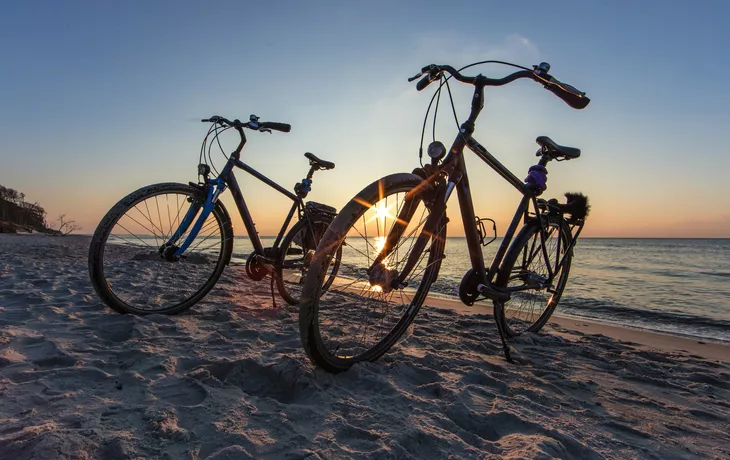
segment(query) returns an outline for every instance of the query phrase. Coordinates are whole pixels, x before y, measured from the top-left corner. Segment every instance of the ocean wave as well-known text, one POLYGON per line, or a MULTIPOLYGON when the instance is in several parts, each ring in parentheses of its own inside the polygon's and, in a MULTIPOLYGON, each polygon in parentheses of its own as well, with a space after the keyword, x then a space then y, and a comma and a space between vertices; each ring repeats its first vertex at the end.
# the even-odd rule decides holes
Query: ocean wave
POLYGON ((643 271, 649 274, 668 277, 675 278, 695 278, 697 274, 680 269, 668 268, 669 269, 660 268, 655 268, 653 269, 644 269, 643 271))
POLYGON ((563 308, 568 308, 580 311, 589 311, 595 314, 608 314, 614 319, 653 320, 671 323, 682 323, 705 327, 716 327, 723 328, 730 332, 730 321, 719 319, 714 319, 686 313, 676 313, 668 311, 663 311, 640 309, 618 304, 609 300, 585 298, 579 297, 567 296, 562 298, 560 304, 563 308))
POLYGON ((699 274, 713 276, 722 277, 726 277, 730 278, 730 272, 716 272, 704 271, 700 271, 699 274))
POLYGON ((571 315, 610 321, 616 323, 653 330, 678 333, 698 337, 702 337, 725 341, 730 341, 730 321, 686 313, 641 309, 623 305, 607 300, 568 296, 560 300, 558 311, 571 315))
MULTIPOLYGON (((683 312, 662 311, 636 308, 616 303, 608 299, 597 299, 566 294, 560 301, 557 312, 573 316, 655 331, 671 333, 694 337, 730 342, 730 321, 717 318, 711 318, 683 312)), ((432 291, 451 296, 458 296, 458 284, 451 277, 437 279, 431 287, 432 291)))

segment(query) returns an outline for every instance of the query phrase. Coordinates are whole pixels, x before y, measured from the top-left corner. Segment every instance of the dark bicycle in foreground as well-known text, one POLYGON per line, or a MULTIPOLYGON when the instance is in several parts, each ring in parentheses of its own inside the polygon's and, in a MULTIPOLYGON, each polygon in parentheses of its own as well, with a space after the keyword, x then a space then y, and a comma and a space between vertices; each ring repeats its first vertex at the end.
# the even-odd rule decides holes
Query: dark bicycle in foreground
POLYGON ((306 353, 315 364, 331 372, 344 371, 357 362, 376 360, 389 350, 412 323, 437 277, 444 254, 447 222, 446 205, 453 192, 457 194, 471 263, 459 286, 459 297, 464 304, 471 305, 480 300, 492 300, 494 315, 507 358, 512 360, 505 340, 526 331, 537 332, 544 326, 556 308, 567 282, 574 247, 588 212, 587 198, 581 194, 566 194, 567 203, 538 198, 546 188, 547 163, 579 158, 581 150, 559 145, 546 136, 537 137, 539 160, 523 182, 472 137, 477 118, 484 105, 484 87, 501 86, 521 78, 535 80, 577 110, 584 108, 590 103, 585 94, 551 77, 547 62, 530 69, 499 61, 482 61, 457 70, 447 65, 429 65, 409 81, 426 74, 416 85, 419 91, 435 81, 441 82, 431 104, 441 91, 451 78, 474 86, 470 115, 462 124, 450 149, 434 139, 427 149, 431 162, 409 173, 393 174, 377 180, 357 194, 339 213, 319 243, 302 291, 300 307, 300 334, 306 353), (523 196, 490 266, 485 266, 482 247, 495 239, 486 234, 485 220, 475 216, 463 152, 466 147, 493 169, 523 196), (460 71, 472 66, 487 63, 501 63, 522 69, 502 79, 463 76, 460 71), (342 268, 335 282, 330 281, 328 267, 337 259, 342 268))
MULTIPOLYGON (((289 132, 291 128, 287 123, 259 122, 259 118, 252 114, 248 123, 216 116, 201 121, 212 123, 202 144, 198 169, 199 183, 160 183, 141 188, 119 201, 102 219, 93 236, 89 252, 89 267, 91 280, 96 291, 106 305, 122 313, 147 314, 151 313, 174 314, 184 311, 202 299, 213 287, 232 258, 233 244, 233 229, 230 215, 219 198, 226 189, 230 189, 245 226, 253 248, 245 264, 246 275, 255 280, 261 280, 271 273, 281 295, 291 305, 298 303, 303 280, 317 244, 336 214, 334 208, 319 203, 303 201, 311 189, 313 173, 317 171, 333 169, 336 165, 305 152, 311 166, 306 178, 296 184, 293 194, 241 161, 240 154, 247 140, 243 128, 263 132, 279 131, 289 132), (293 204, 272 246, 264 248, 233 171, 234 166, 240 168, 291 199, 293 204), (216 177, 211 177, 211 148, 215 143, 222 150, 218 137, 228 129, 234 129, 240 136, 240 142, 216 177), (296 212, 297 221, 286 234, 296 212)), ((333 281, 339 265, 339 255, 332 259, 329 278, 333 281)))

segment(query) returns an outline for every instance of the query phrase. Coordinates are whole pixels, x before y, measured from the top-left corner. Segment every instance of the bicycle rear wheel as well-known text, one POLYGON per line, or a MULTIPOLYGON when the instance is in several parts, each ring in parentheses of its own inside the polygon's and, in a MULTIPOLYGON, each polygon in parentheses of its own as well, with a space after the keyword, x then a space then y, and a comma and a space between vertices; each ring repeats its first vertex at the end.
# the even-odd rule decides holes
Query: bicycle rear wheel
MULTIPOLYGON (((202 226, 197 236, 179 260, 170 262, 163 256, 161 248, 177 230, 188 210, 193 209, 196 222, 206 195, 195 187, 176 183, 163 183, 148 186, 131 193, 116 204, 101 221, 93 236, 89 253, 89 267, 92 284, 104 303, 120 313, 148 314, 152 313, 173 314, 186 310, 205 296, 215 284, 231 257, 233 242, 233 235, 230 217, 219 201, 202 226)), ((184 241, 193 224, 174 244, 178 247, 184 241)))
POLYGON ((494 302, 494 319, 499 322, 506 337, 514 337, 526 332, 536 333, 547 323, 557 306, 567 282, 572 258, 572 251, 567 253, 572 237, 567 225, 562 218, 555 220, 551 217, 545 217, 545 238, 541 236, 539 220, 534 219, 525 224, 511 244, 504 258, 495 282, 498 287, 506 288, 511 291, 511 299, 506 302, 494 302), (550 277, 549 265, 554 276, 550 277))
POLYGON ((431 213, 431 204, 426 205, 433 197, 433 188, 426 186, 422 179, 412 174, 396 174, 380 179, 364 189, 343 208, 332 223, 319 244, 303 286, 300 305, 300 330, 303 345, 310 359, 317 365, 330 372, 339 372, 347 369, 357 362, 376 360, 389 350, 403 334, 416 316, 437 276, 443 256, 446 231, 445 211, 433 219, 435 232, 424 232, 424 227, 431 213), (322 294, 331 260, 341 252, 341 263, 337 277, 326 293, 322 294), (393 288, 393 280, 398 278, 412 253, 412 269, 402 285, 393 288), (375 263, 390 234, 393 250, 377 264, 375 263), (373 278, 375 272, 380 273, 379 281, 373 278))
MULTIPOLYGON (((306 221, 306 218, 297 222, 287 234, 281 243, 279 259, 276 265, 278 290, 283 299, 291 305, 297 305, 300 299, 302 287, 316 249, 328 226, 328 222, 313 220, 306 221)), ((340 265, 342 250, 340 247, 330 263, 322 290, 323 292, 327 290, 334 280, 340 265)))

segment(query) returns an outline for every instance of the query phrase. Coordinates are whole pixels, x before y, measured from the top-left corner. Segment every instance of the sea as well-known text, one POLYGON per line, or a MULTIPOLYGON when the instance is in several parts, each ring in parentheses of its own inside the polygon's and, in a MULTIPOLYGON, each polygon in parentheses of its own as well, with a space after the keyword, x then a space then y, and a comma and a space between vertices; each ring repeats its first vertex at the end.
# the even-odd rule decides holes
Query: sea
MULTIPOLYGON (((575 248, 569 279, 556 313, 562 316, 576 317, 609 324, 705 340, 730 343, 730 239, 673 239, 589 238, 581 237, 575 248)), ((445 295, 458 296, 458 286, 464 274, 470 267, 466 240, 462 237, 448 237, 446 243, 445 256, 438 278, 431 290, 445 295)), ((239 260, 252 251, 250 242, 246 236, 235 238, 234 256, 239 260)), ((488 267, 502 239, 498 239, 483 249, 488 267)), ((264 246, 272 245, 274 239, 266 237, 262 239, 264 246)))

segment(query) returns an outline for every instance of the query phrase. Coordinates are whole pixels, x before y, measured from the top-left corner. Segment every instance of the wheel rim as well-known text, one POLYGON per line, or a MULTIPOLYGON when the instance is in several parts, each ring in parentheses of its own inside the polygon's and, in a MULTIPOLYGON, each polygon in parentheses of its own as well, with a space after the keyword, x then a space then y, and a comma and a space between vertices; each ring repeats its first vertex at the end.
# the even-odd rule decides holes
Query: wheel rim
MULTIPOLYGON (((382 248, 386 237, 404 207, 404 198, 411 187, 403 187, 388 193, 381 193, 374 203, 361 202, 366 207, 357 215, 341 246, 341 260, 339 270, 327 293, 320 298, 317 313, 318 333, 325 351, 336 359, 352 362, 377 358, 382 353, 387 350, 402 332, 404 322, 409 323, 422 303, 438 268, 443 248, 443 227, 429 239, 415 266, 406 279, 407 287, 388 291, 380 286, 372 284, 368 270, 382 248), (439 253, 437 257, 430 256, 439 253)), ((416 240, 426 222, 429 212, 420 199, 411 205, 413 216, 391 254, 384 261, 385 268, 400 273, 416 240)))
MULTIPOLYGON (((195 199, 192 191, 161 191, 148 195, 128 207, 114 223, 105 240, 102 253, 102 271, 110 294, 130 309, 142 312, 150 312, 170 310, 198 300, 203 290, 214 275, 223 255, 224 243, 221 219, 212 211, 201 227, 198 235, 178 261, 167 261, 159 249, 175 232, 195 199)), ((192 224, 176 243, 177 247, 182 244, 192 228, 192 224)), ((199 208, 193 224, 201 213, 199 208)))
POLYGON ((548 283, 549 274, 546 261, 541 249, 541 237, 539 231, 534 232, 526 242, 516 260, 509 277, 507 288, 527 288, 512 293, 511 299, 503 306, 503 313, 506 325, 512 335, 518 335, 540 327, 542 316, 553 311, 558 302, 566 280, 568 269, 567 261, 556 274, 555 270, 556 266, 564 256, 567 244, 567 239, 557 224, 549 224, 549 229, 545 242, 545 246, 549 261, 554 273, 552 282, 548 283))

